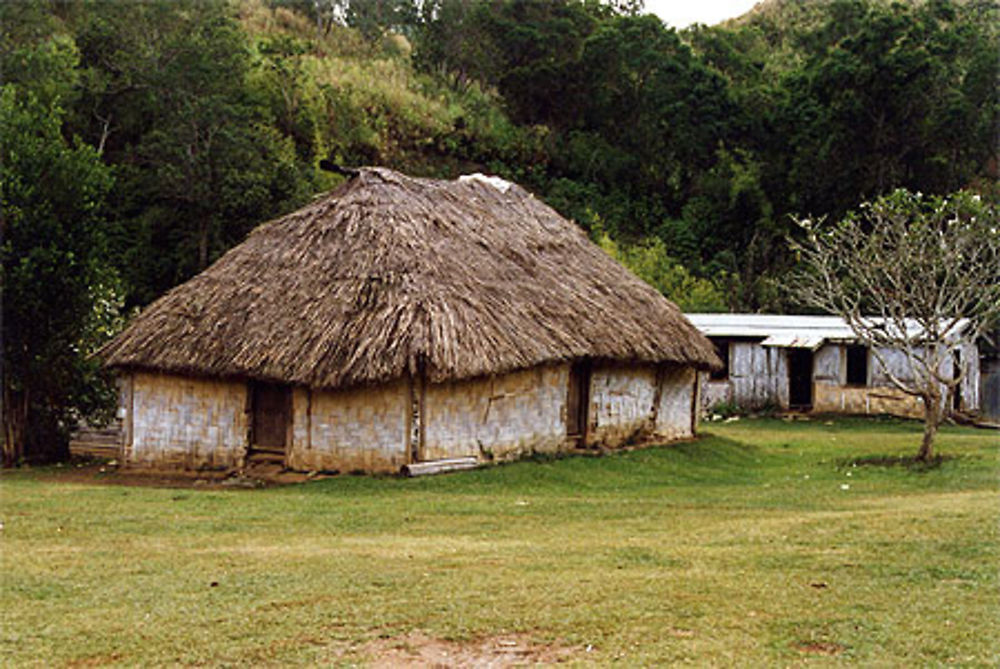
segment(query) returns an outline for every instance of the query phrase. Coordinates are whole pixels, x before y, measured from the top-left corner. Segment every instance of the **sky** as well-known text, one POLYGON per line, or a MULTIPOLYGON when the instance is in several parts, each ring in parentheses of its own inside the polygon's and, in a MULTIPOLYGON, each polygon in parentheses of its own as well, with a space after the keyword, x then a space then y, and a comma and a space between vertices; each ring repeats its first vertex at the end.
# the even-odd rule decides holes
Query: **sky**
POLYGON ((738 16, 746 12, 756 4, 757 0, 645 0, 645 12, 656 14, 671 27, 682 29, 693 23, 700 23, 711 25, 726 19, 738 16))

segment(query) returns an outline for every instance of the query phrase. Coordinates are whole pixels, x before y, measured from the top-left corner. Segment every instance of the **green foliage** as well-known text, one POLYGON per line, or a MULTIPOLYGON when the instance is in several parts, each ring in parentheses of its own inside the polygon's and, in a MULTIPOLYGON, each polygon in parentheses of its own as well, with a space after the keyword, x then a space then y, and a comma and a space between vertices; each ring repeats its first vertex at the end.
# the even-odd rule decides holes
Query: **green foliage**
POLYGON ((380 164, 419 174, 445 176, 485 170, 525 184, 586 228, 595 214, 615 239, 662 239, 691 276, 724 277, 729 308, 779 310, 790 306, 776 287, 792 262, 780 240, 789 233, 790 213, 840 214, 860 199, 903 185, 938 193, 989 175, 991 138, 997 115, 996 8, 949 2, 892 5, 875 0, 771 4, 736 22, 675 32, 629 3, 434 0, 430 1, 248 0, 238 3, 157 0, 139 4, 97 3, 83 11, 72 3, 52 12, 37 4, 8 10, 6 58, 15 72, 38 68, 16 51, 27 34, 55 53, 72 54, 75 39, 83 59, 65 83, 42 76, 68 102, 67 128, 97 147, 119 176, 112 216, 127 223, 128 235, 114 243, 116 261, 126 278, 130 305, 146 302, 216 257, 258 223, 336 182, 314 168, 322 157, 347 165, 380 164))
POLYGON ((859 200, 900 187, 941 193, 960 188, 985 167, 991 156, 998 106, 996 96, 975 84, 968 87, 966 76, 977 82, 997 75, 996 42, 985 24, 959 20, 959 7, 949 2, 903 5, 846 1, 832 3, 824 21, 813 34, 802 68, 787 76, 788 97, 781 110, 782 122, 793 149, 789 165, 790 203, 801 212, 840 216, 859 200))
MULTIPOLYGON (((107 410, 112 391, 99 377, 96 362, 88 357, 116 327, 120 304, 116 274, 107 264, 106 227, 101 206, 113 180, 92 146, 68 143, 61 133, 62 112, 57 99, 44 103, 19 84, 9 83, 0 88, 0 134, 3 138, 1 167, 3 231, 0 240, 3 300, 3 386, 4 464, 9 466, 25 456, 34 459, 64 455, 67 431, 77 416, 107 410)), ((52 64, 53 71, 59 72, 59 64, 52 64)))
POLYGON ((731 306, 735 308, 774 310, 780 303, 773 297, 768 280, 787 263, 783 240, 790 231, 791 223, 787 218, 777 219, 763 181, 763 162, 750 151, 741 149, 730 151, 721 148, 716 152, 716 164, 698 177, 696 192, 685 204, 682 215, 687 227, 680 229, 698 241, 698 256, 710 270, 723 272, 727 278, 731 306))
POLYGON ((56 34, 48 37, 37 43, 19 44, 15 42, 8 42, 2 56, 6 81, 18 81, 22 91, 31 93, 41 105, 47 107, 59 104, 71 104, 75 98, 80 76, 76 68, 79 61, 79 53, 73 40, 66 35, 56 34))
POLYGON ((723 294, 712 281, 692 276, 682 265, 669 255, 666 245, 660 238, 651 238, 637 245, 623 245, 615 242, 605 232, 600 232, 596 241, 609 255, 619 261, 639 277, 655 288, 685 311, 702 312, 724 311, 727 305, 723 294))
POLYGON ((78 28, 83 64, 96 84, 88 90, 88 104, 95 110, 85 130, 103 150, 105 159, 116 167, 119 182, 114 201, 115 216, 124 222, 128 236, 120 241, 119 262, 131 290, 129 304, 143 304, 198 271, 246 235, 253 225, 302 203, 310 193, 315 170, 312 165, 317 148, 308 105, 299 105, 294 88, 299 82, 280 57, 295 45, 284 43, 271 50, 273 57, 262 67, 274 76, 252 78, 254 64, 247 36, 222 2, 101 3, 95 6, 78 28), (275 89, 288 94, 279 108, 275 89))

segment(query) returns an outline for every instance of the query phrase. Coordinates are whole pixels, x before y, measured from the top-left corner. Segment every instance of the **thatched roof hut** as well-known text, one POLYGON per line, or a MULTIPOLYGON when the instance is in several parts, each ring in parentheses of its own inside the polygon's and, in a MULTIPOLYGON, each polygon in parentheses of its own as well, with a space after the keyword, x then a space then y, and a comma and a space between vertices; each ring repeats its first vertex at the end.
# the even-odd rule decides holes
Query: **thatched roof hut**
POLYGON ((370 168, 298 211, 262 225, 210 267, 151 304, 101 352, 108 366, 203 377, 248 378, 323 389, 357 387, 422 373, 431 383, 471 378, 582 358, 651 363, 671 362, 703 369, 719 364, 711 344, 685 318, 678 308, 591 243, 582 231, 520 187, 471 177, 452 181, 412 178, 386 169, 370 168))

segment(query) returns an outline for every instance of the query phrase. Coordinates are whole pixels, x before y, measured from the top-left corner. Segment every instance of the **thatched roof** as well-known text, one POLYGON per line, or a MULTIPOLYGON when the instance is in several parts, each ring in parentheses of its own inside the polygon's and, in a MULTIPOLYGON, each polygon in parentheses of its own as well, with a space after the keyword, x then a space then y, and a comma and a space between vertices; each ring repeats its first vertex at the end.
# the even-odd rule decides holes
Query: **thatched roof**
POLYGON ((262 225, 202 273, 163 295, 100 352, 108 366, 159 370, 191 375, 258 378, 321 388, 337 388, 381 382, 422 371, 434 382, 496 374, 551 362, 582 358, 679 363, 705 368, 719 364, 711 343, 686 320, 679 309, 592 244, 582 231, 518 186, 499 188, 476 178, 447 181, 411 178, 389 170, 370 168, 297 212, 262 225))

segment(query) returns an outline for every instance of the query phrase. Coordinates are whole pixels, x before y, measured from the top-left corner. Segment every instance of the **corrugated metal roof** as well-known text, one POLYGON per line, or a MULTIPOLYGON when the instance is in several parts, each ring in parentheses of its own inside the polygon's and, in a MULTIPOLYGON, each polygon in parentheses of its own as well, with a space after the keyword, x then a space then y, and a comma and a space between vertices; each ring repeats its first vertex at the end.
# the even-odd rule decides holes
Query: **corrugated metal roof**
POLYGON ((800 348, 815 350, 821 346, 825 340, 823 337, 809 334, 806 335, 788 332, 790 333, 782 333, 769 336, 762 341, 760 345, 774 347, 800 348))
MULTIPOLYGON (((837 316, 713 313, 691 313, 685 315, 694 326, 710 337, 734 337, 761 338, 764 345, 816 349, 825 341, 857 341, 857 337, 844 319, 837 316)), ((916 338, 923 329, 914 321, 908 321, 906 326, 916 338)), ((969 322, 963 318, 954 330, 955 334, 961 333, 969 322)), ((876 323, 882 319, 872 317, 871 322, 876 323)))

